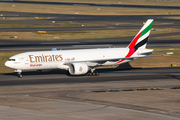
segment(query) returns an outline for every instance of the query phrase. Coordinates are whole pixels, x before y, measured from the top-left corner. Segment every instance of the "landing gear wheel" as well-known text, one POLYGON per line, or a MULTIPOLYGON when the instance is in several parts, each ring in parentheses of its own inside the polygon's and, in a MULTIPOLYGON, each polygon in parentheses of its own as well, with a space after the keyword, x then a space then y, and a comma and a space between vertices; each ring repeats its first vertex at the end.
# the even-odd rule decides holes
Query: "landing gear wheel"
POLYGON ((93 76, 93 72, 92 74, 90 71, 89 76, 93 76))
POLYGON ((93 76, 93 73, 91 72, 89 72, 85 75, 89 76, 93 76))
POLYGON ((14 71, 17 73, 17 77, 22 78, 23 77, 21 73, 23 73, 21 72, 23 71, 18 69, 14 71))
POLYGON ((94 72, 95 74, 95 76, 99 76, 99 73, 98 72, 94 72))
POLYGON ((95 72, 94 73, 93 71, 92 76, 95 76, 95 72))
POLYGON ((98 76, 100 74, 97 72, 89 72, 85 75, 90 76, 98 76))
POLYGON ((85 75, 89 76, 89 72, 85 75))
POLYGON ((18 77, 20 78, 24 77, 20 74, 18 74, 18 77))

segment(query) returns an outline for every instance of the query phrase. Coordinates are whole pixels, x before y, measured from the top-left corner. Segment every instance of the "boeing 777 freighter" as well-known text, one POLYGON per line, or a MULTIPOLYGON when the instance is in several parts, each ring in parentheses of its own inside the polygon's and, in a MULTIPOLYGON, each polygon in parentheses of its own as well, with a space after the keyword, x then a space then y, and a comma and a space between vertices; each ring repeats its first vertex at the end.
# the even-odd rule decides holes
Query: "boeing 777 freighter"
POLYGON ((71 75, 82 75, 86 74, 91 75, 99 75, 97 74, 99 73, 95 72, 95 67, 102 66, 118 65, 121 64, 140 58, 145 57, 153 53, 153 49, 146 49, 146 46, 151 29, 153 21, 153 19, 149 19, 144 25, 138 33, 127 47, 123 48, 113 48, 89 49, 67 50, 45 51, 27 52, 21 53, 10 57, 8 61, 6 61, 5 66, 6 66, 13 69, 18 73, 18 77, 22 77, 21 71, 25 70, 44 70, 63 69, 68 70, 71 75))

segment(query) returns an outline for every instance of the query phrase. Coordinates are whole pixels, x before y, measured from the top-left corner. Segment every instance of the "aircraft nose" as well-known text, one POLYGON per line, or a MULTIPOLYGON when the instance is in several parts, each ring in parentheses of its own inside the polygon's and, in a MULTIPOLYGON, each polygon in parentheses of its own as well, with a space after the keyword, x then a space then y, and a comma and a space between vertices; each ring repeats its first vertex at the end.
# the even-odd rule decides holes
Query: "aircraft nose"
POLYGON ((10 65, 9 61, 6 61, 5 64, 6 67, 10 67, 10 65))

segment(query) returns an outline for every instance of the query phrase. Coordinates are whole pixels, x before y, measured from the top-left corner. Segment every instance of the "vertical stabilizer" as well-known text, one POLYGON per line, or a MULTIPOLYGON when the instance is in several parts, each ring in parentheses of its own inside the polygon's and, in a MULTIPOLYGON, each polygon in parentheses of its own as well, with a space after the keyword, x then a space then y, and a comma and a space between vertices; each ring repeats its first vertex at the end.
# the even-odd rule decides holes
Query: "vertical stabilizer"
POLYGON ((148 38, 150 34, 151 29, 153 21, 153 19, 148 19, 147 21, 138 33, 131 42, 128 47, 129 48, 134 48, 136 50, 139 48, 146 48, 146 43, 147 45, 148 38))

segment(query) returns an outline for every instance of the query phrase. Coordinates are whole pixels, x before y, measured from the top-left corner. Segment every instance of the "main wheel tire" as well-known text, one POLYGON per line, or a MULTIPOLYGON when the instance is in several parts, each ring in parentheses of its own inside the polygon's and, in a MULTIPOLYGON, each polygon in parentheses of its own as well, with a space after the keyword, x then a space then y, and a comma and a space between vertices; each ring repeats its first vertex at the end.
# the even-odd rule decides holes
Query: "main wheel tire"
POLYGON ((97 72, 94 73, 96 74, 94 75, 99 76, 99 73, 97 72))
POLYGON ((100 73, 96 72, 91 73, 93 72, 89 72, 85 75, 90 76, 98 76, 99 74, 100 73))
POLYGON ((89 72, 85 75, 90 76, 90 73, 89 72))
POLYGON ((96 76, 96 72, 93 72, 92 75, 95 76, 96 76))
POLYGON ((93 76, 93 72, 92 74, 90 71, 89 76, 93 76))

